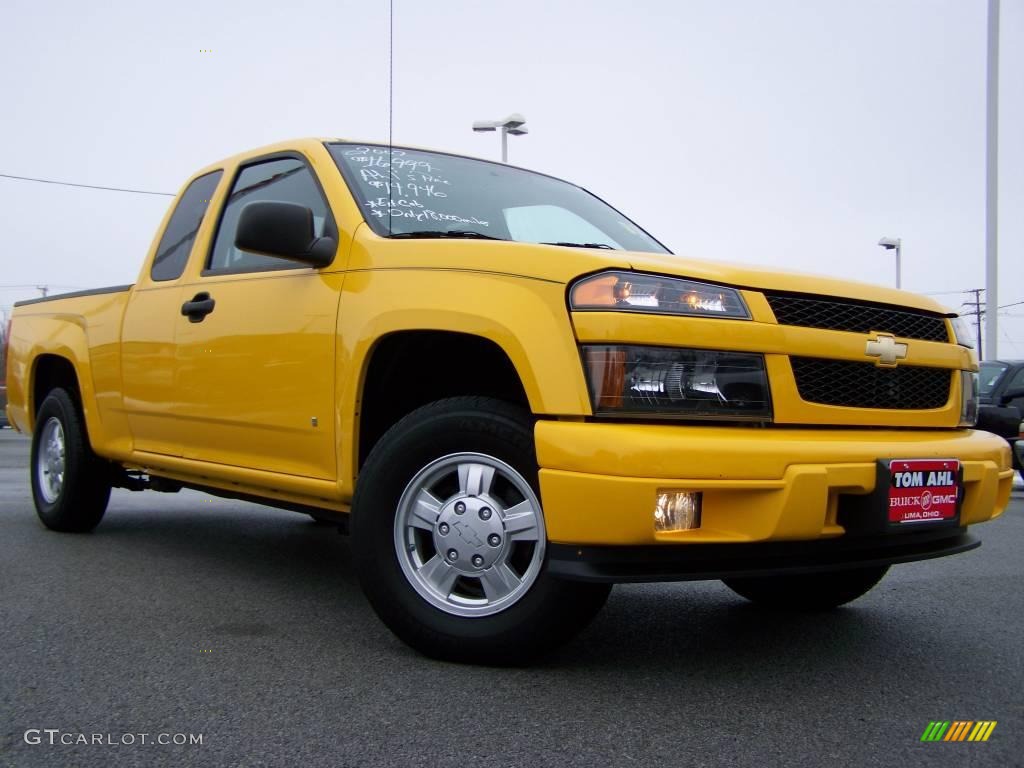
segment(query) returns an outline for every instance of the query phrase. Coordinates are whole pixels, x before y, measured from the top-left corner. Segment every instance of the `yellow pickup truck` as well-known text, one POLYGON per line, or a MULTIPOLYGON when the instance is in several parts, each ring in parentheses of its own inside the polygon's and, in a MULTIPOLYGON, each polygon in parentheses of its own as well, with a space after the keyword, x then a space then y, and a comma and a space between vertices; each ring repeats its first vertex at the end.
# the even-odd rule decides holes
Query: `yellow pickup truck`
POLYGON ((1006 442, 972 428, 977 410, 977 363, 956 317, 929 298, 860 283, 678 258, 631 220, 582 188, 541 173, 441 152, 336 140, 298 140, 247 152, 204 168, 187 181, 165 217, 135 284, 21 302, 13 312, 7 373, 10 422, 33 437, 30 472, 36 510, 47 528, 88 532, 101 521, 112 487, 172 491, 189 488, 303 512, 350 528, 358 576, 375 611, 402 640, 433 657, 485 663, 521 663, 571 637, 596 614, 616 582, 718 579, 749 600, 780 608, 818 610, 840 605, 868 592, 893 564, 963 552, 979 545, 966 527, 998 516, 1008 503, 1013 475, 1006 442))

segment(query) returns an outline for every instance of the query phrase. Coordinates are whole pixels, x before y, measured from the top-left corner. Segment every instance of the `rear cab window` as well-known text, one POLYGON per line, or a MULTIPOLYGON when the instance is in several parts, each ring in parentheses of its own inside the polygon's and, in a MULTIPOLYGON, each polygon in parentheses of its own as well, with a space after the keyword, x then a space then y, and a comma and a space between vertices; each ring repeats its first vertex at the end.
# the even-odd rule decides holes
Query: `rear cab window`
POLYGON ((175 280, 181 276, 189 259, 196 235, 205 215, 217 186, 223 174, 220 169, 196 178, 187 188, 180 198, 160 240, 150 271, 151 280, 159 282, 175 280))

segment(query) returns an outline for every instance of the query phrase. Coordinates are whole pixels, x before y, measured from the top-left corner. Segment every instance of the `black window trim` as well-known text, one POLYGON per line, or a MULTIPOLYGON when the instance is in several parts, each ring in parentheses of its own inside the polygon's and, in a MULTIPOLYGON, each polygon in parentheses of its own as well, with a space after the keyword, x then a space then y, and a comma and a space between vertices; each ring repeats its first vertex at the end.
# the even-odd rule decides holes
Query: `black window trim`
POLYGON ((153 273, 158 263, 157 259, 159 255, 167 230, 185 197, 195 184, 201 180, 216 174, 218 178, 210 197, 216 196, 216 192, 223 180, 225 168, 219 167, 199 175, 191 180, 176 199, 172 210, 158 242, 149 268, 149 280, 154 283, 170 283, 181 279, 186 272, 196 246, 195 239, 210 213, 211 207, 208 203, 200 218, 193 237, 193 243, 186 257, 181 270, 175 277, 156 278, 153 273))
POLYGON ((280 259, 281 265, 250 267, 212 269, 210 265, 227 206, 230 202, 231 194, 242 172, 249 167, 281 159, 295 159, 302 163, 309 171, 318 192, 325 205, 327 214, 324 226, 324 234, 339 241, 338 231, 330 201, 308 157, 299 151, 285 150, 264 155, 251 159, 237 166, 234 171, 219 208, 216 227, 211 237, 200 274, 203 277, 270 272, 303 270, 318 271, 329 269, 330 265, 320 268, 280 259))

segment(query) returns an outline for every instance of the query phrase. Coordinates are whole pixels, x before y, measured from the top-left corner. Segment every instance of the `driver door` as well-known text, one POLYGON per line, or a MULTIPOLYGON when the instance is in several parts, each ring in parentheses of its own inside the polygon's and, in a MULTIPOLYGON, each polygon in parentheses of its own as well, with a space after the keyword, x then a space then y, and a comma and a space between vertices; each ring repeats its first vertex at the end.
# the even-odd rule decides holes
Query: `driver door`
POLYGON ((324 480, 337 479, 335 400, 335 336, 343 276, 282 259, 245 252, 235 248, 235 233, 241 208, 250 202, 271 200, 300 204, 313 210, 316 234, 337 234, 328 204, 311 168, 302 156, 289 154, 265 158, 242 166, 236 174, 202 272, 181 287, 182 305, 201 309, 189 316, 178 315, 176 333, 176 416, 183 427, 182 454, 188 459, 324 480))

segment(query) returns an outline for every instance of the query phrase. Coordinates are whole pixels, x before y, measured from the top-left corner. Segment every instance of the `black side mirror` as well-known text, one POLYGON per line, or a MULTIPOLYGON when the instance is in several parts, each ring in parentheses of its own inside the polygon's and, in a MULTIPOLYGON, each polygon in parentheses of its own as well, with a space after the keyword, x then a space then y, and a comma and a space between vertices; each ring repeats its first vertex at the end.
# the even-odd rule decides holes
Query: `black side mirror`
POLYGON ((272 201, 256 201, 244 206, 239 217, 234 244, 239 249, 268 256, 296 261, 316 267, 323 267, 332 263, 337 247, 335 240, 329 237, 315 237, 312 211, 307 207, 292 203, 272 201))
POLYGON ((1024 388, 1016 387, 1018 388, 1013 388, 1006 391, 1000 396, 1000 405, 1006 405, 1015 399, 1024 397, 1024 388))

